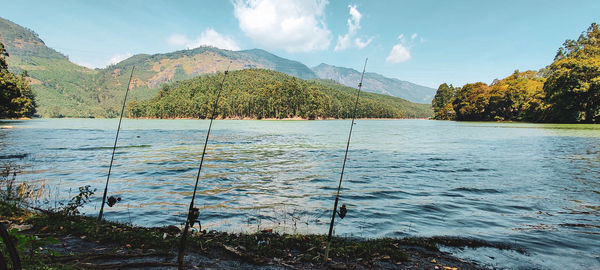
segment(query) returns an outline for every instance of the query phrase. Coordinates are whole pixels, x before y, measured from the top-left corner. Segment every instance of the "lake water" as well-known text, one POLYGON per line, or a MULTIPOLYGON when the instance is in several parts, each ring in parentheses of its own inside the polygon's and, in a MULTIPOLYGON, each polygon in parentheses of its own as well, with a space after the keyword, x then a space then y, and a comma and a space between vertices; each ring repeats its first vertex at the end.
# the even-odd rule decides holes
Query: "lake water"
MULTIPOLYGON (((600 125, 556 125, 509 123, 467 123, 421 120, 358 120, 354 129, 340 200, 349 207, 345 220, 336 219, 336 234, 355 237, 452 236, 464 236, 522 246, 527 252, 523 254, 486 248, 458 250, 447 249, 461 257, 475 260, 490 266, 509 268, 600 269, 600 125)), ((236 232, 252 232, 267 228, 290 233, 326 233, 343 158, 350 120, 316 121, 248 121, 220 120, 214 122, 196 199, 203 228, 236 232)), ((112 208, 105 208, 105 219, 148 226, 178 225, 183 224, 191 196, 208 124, 207 120, 138 120, 124 119, 109 186, 109 195, 119 195, 123 200, 112 208)), ((26 121, 0 121, 0 162, 11 162, 24 167, 18 180, 47 185, 46 208, 75 195, 79 186, 90 185, 98 190, 84 212, 91 215, 97 215, 111 154, 118 119, 38 119, 26 121)))

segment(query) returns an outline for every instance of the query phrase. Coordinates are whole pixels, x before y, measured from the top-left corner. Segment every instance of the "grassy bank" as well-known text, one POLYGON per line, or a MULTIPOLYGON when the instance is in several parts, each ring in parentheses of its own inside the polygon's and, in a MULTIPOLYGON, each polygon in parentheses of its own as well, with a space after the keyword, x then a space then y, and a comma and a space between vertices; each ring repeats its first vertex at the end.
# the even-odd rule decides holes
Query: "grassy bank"
MULTIPOLYGON (((356 268, 370 268, 375 267, 392 269, 413 268, 432 269, 436 266, 440 269, 478 269, 477 265, 460 260, 438 250, 436 239, 416 238, 404 238, 354 239, 334 237, 330 254, 330 260, 327 264, 323 263, 324 248, 326 244, 326 235, 299 235, 281 234, 265 231, 248 234, 236 234, 213 231, 193 234, 188 242, 186 264, 188 268, 213 266, 218 268, 236 265, 258 268, 267 267, 286 268, 290 267, 303 268, 351 267, 356 268)), ((26 269, 109 269, 142 267, 146 268, 159 267, 170 269, 175 267, 175 259, 181 231, 175 226, 147 228, 112 222, 97 223, 96 218, 52 212, 30 211, 21 209, 5 216, 12 206, 1 202, 2 222, 13 228, 10 233, 16 236, 22 261, 26 269)))

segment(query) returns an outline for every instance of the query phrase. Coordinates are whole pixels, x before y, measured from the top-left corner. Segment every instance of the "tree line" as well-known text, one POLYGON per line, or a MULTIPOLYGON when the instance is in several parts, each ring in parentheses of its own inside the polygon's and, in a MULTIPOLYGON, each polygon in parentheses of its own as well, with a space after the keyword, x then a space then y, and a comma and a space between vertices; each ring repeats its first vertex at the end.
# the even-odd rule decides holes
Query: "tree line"
MULTIPOLYGON (((260 69, 247 69, 230 72, 225 81, 215 117, 220 118, 249 118, 254 119, 273 118, 277 119, 290 118, 316 119, 321 118, 350 118, 356 94, 356 89, 340 85, 330 81, 322 80, 315 80, 307 81, 275 71, 260 69)), ((163 85, 155 98, 144 101, 132 101, 128 103, 128 109, 129 117, 138 118, 142 117, 153 118, 197 118, 202 119, 209 118, 223 77, 223 73, 216 73, 199 76, 193 79, 163 85)), ((362 92, 357 117, 370 118, 387 118, 420 117, 426 116, 430 111, 427 105, 418 106, 399 98, 362 92)))
POLYGON ((501 80, 496 80, 490 85, 480 82, 467 84, 461 87, 455 87, 445 83, 440 85, 432 102, 434 119, 468 121, 487 121, 491 120, 504 121, 514 120, 536 122, 577 123, 600 123, 600 30, 597 24, 593 23, 577 40, 567 40, 558 51, 552 64, 538 71, 515 72, 511 75, 501 80))

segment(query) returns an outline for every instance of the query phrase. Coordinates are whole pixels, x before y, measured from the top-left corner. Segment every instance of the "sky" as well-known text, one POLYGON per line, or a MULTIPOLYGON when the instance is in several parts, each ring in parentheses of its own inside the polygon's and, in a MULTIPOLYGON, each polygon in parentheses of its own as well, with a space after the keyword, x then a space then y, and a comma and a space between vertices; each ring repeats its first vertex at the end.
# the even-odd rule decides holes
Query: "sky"
POLYGON ((380 0, 374 1, 352 0, 245 0, 199 1, 123 0, 113 1, 55 0, 29 1, 3 0, 0 4, 0 16, 34 30, 48 46, 68 56, 71 61, 92 68, 101 68, 140 53, 152 54, 169 52, 206 45, 232 50, 263 49, 282 57, 298 61, 312 67, 322 63, 361 70, 364 62, 368 58, 367 71, 435 88, 444 82, 458 86, 477 81, 488 83, 505 77, 517 70, 537 70, 550 64, 557 50, 566 39, 575 39, 594 22, 600 23, 600 1, 511 0, 495 1, 467 0, 380 0))

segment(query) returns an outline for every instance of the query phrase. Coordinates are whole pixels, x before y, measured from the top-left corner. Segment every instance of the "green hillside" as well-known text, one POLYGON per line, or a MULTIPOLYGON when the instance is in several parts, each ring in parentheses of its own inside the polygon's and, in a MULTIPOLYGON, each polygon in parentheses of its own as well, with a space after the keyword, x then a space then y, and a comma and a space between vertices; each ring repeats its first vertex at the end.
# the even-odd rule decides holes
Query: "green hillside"
POLYGON ((102 113, 94 94, 90 83, 97 71, 76 65, 69 61, 67 57, 46 46, 42 40, 32 31, 4 19, 0 18, 0 40, 5 46, 9 54, 8 61, 11 72, 19 75, 22 70, 26 70, 29 76, 30 83, 34 91, 38 105, 38 114, 46 117, 71 116, 86 117, 90 115, 98 115, 102 113))
MULTIPOLYGON (((260 69, 248 69, 231 72, 227 78, 218 107, 218 118, 276 118, 280 119, 298 117, 307 119, 324 118, 350 118, 357 90, 331 82, 319 80, 313 80, 307 81, 275 71, 260 69)), ((216 97, 223 73, 202 76, 192 79, 163 86, 157 96, 147 101, 140 102, 134 101, 129 104, 130 117, 169 118, 205 118, 210 117, 211 107, 216 97)), ((428 105, 411 103, 402 99, 371 93, 362 93, 356 117, 373 118, 427 117, 432 114, 428 105)))

